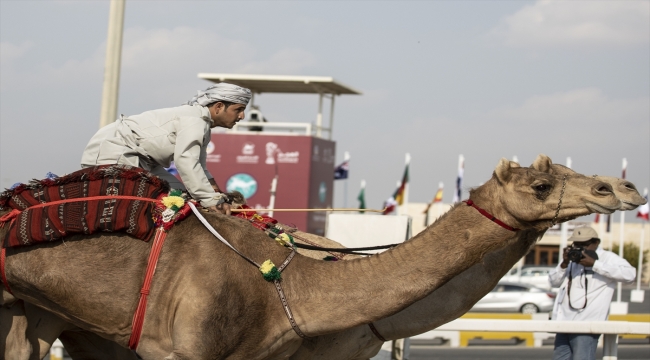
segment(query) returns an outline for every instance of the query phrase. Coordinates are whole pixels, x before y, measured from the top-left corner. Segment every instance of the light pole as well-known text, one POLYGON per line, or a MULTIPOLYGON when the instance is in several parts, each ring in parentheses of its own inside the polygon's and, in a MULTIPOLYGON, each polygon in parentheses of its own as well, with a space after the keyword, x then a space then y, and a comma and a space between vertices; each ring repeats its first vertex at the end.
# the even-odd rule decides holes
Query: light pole
POLYGON ((117 110, 120 70, 121 60, 122 38, 124 18, 125 0, 111 0, 110 4, 109 21, 104 76, 102 99, 100 118, 100 128, 115 121, 117 117, 117 110))

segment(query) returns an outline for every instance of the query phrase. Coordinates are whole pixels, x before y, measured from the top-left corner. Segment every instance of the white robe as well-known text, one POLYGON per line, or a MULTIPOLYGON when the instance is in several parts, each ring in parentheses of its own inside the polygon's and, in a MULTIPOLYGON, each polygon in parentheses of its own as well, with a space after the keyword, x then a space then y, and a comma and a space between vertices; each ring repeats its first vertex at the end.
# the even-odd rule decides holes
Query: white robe
POLYGON ((200 202, 203 207, 215 206, 218 199, 209 181, 213 177, 206 168, 206 149, 210 141, 211 134, 210 130, 211 118, 207 107, 196 104, 148 111, 138 115, 124 117, 100 129, 90 140, 82 155, 81 166, 86 167, 108 164, 124 164, 143 168, 168 181, 173 188, 183 187, 180 182, 162 167, 169 167, 173 160, 185 187, 192 197, 200 202))

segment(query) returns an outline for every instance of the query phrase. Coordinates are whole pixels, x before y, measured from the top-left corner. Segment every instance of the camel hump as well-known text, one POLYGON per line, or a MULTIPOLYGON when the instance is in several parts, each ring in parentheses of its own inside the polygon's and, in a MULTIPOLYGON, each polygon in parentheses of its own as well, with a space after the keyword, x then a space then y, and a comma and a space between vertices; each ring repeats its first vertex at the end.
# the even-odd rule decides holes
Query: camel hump
POLYGON ((0 194, 0 208, 11 209, 15 215, 13 219, 9 219, 10 227, 3 240, 3 247, 23 246, 55 241, 74 234, 90 234, 101 231, 123 231, 137 238, 145 240, 149 239, 153 233, 155 224, 152 219, 153 203, 134 199, 89 199, 98 196, 114 195, 156 199, 170 190, 167 182, 140 168, 122 165, 104 165, 83 169, 64 176, 31 181, 27 184, 21 184, 0 194), (73 199, 80 199, 79 201, 65 202, 73 199))

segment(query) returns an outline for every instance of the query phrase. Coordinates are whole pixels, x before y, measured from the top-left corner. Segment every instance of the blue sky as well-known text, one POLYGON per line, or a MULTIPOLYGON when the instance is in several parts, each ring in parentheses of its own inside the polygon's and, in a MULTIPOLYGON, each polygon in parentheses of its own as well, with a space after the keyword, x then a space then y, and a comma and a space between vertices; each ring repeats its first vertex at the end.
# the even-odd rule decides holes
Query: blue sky
MULTIPOLYGON (((526 166, 541 152, 563 164, 569 156, 577 172, 620 176, 622 157, 628 158, 628 178, 641 188, 650 186, 650 1, 448 1, 390 2, 368 1, 245 1, 127 1, 118 113, 130 114, 179 104, 210 84, 195 75, 200 72, 330 76, 363 92, 362 96, 337 97, 334 138, 337 142, 337 162, 342 160, 344 150, 351 153, 348 204, 354 204, 361 179, 367 180, 367 206, 378 208, 392 192, 403 171, 404 153, 412 153, 410 201, 425 202, 432 198, 440 181, 445 182, 445 202, 451 202, 459 153, 465 155, 465 189, 488 180, 499 158, 516 156, 526 166)), ((51 172, 62 174, 76 170, 83 148, 98 127, 109 1, 0 1, 0 9, 0 186, 6 186, 51 172)), ((315 122, 317 96, 264 94, 255 98, 270 121, 315 122)), ((335 205, 343 204, 342 183, 336 182, 335 205)))

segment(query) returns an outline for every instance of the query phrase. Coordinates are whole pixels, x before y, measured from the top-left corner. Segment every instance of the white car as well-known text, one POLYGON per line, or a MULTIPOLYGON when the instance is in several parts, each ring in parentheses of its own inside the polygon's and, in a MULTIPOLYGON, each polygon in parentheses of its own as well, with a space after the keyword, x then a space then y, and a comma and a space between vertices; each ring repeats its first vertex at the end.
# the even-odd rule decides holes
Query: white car
POLYGON ((556 294, 552 292, 526 284, 518 283, 500 282, 494 289, 474 305, 470 312, 519 312, 527 314, 552 311, 556 294))
POLYGON ((532 266, 530 267, 526 267, 521 270, 521 274, 518 273, 518 269, 514 268, 500 280, 504 282, 523 283, 547 290, 553 290, 548 279, 548 274, 555 267, 547 266, 532 266))

